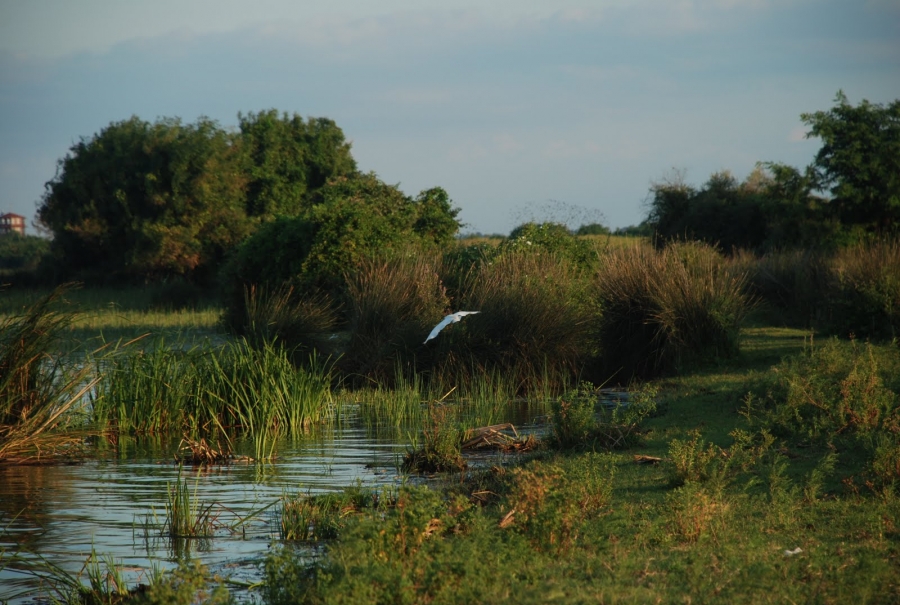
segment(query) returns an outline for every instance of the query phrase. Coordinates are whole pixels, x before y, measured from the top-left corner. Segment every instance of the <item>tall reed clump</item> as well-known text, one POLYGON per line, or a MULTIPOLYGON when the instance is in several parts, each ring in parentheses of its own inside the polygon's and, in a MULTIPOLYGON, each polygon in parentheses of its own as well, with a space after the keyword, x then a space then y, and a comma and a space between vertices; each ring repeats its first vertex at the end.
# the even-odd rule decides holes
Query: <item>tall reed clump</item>
POLYGON ((339 364, 346 374, 358 379, 390 383, 396 376, 397 362, 412 363, 428 333, 450 306, 438 272, 439 259, 433 254, 421 252, 363 261, 354 273, 347 275, 348 295, 352 307, 349 342, 339 364))
POLYGON ((832 330, 841 335, 853 334, 860 336, 891 339, 900 336, 900 241, 881 241, 844 249, 838 252, 832 262, 833 284, 829 307, 829 318, 832 330))
POLYGON ((896 338, 900 333, 900 241, 881 240, 848 247, 829 254, 816 251, 794 251, 768 254, 757 261, 751 282, 752 292, 782 312, 788 321, 846 337, 850 335, 888 339, 896 338))
POLYGON ((245 336, 249 342, 258 348, 269 342, 277 342, 287 351, 295 365, 300 366, 307 364, 310 353, 328 357, 338 352, 334 336, 338 321, 337 309, 326 295, 301 295, 290 286, 284 285, 274 288, 253 285, 245 287, 243 306, 238 309, 230 309, 223 320, 235 333, 245 336))
POLYGON ((657 252, 643 246, 612 250, 601 258, 593 286, 594 297, 600 309, 594 328, 600 347, 601 363, 606 373, 626 380, 633 377, 648 378, 669 372, 702 359, 726 357, 737 354, 741 324, 751 304, 744 290, 746 276, 730 270, 720 257, 697 244, 673 244, 657 252))
MULTIPOLYGON (((296 434, 327 419, 332 412, 330 389, 330 366, 312 357, 309 368, 295 369, 283 349, 272 343, 264 343, 259 349, 240 339, 219 347, 205 345, 184 351, 167 347, 161 342, 145 350, 116 357, 105 364, 104 379, 98 386, 93 406, 94 417, 99 424, 134 434, 149 434, 175 431, 194 433, 236 427, 258 437, 296 434)), ((263 439, 266 449, 272 445, 271 439, 263 439)), ((261 455, 262 442, 256 454, 261 455)))
POLYGON ((92 376, 89 364, 75 365, 75 370, 67 367, 59 347, 60 337, 73 321, 74 313, 57 310, 65 293, 72 286, 66 285, 55 289, 52 293, 29 306, 21 315, 14 315, 0 321, 0 461, 42 460, 69 452, 84 439, 84 426, 77 417, 86 396, 98 380, 92 376))
POLYGON ((500 255, 474 273, 461 297, 459 308, 480 312, 447 329, 428 345, 431 349, 434 371, 446 384, 454 378, 471 377, 486 371, 499 371, 516 385, 518 392, 533 392, 549 385, 558 388, 568 383, 577 372, 589 347, 588 323, 590 316, 584 285, 578 270, 571 262, 541 250, 515 250, 500 255))

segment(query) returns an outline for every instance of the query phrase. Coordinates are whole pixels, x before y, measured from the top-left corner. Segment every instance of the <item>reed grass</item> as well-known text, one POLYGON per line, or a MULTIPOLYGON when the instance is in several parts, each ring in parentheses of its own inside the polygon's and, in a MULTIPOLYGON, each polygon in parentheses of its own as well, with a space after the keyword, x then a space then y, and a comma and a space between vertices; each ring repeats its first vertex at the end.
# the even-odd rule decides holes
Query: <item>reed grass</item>
POLYGON ((337 353, 337 340, 334 335, 338 324, 338 312, 331 300, 323 295, 302 296, 288 285, 270 289, 254 286, 245 289, 243 306, 239 309, 230 309, 223 319, 232 331, 247 338, 249 342, 259 349, 267 343, 278 343, 285 348, 295 365, 306 366, 311 352, 321 357, 330 357, 337 353))
POLYGON ((49 460, 76 452, 87 434, 83 411, 85 396, 98 382, 86 364, 71 370, 65 365, 63 352, 59 348, 61 335, 73 321, 74 313, 58 306, 72 286, 61 286, 23 311, 22 315, 14 315, 0 321, 0 461, 32 462, 49 460))
POLYGON ((132 434, 157 434, 175 431, 192 434, 238 429, 253 435, 256 445, 255 457, 259 460, 272 458, 276 436, 301 434, 315 424, 325 422, 335 414, 330 388, 330 366, 314 358, 309 368, 295 369, 283 349, 270 342, 257 349, 242 339, 217 347, 207 344, 183 350, 167 346, 162 340, 147 349, 116 357, 100 366, 105 378, 97 386, 93 402, 93 416, 98 425, 132 434))
POLYGON ((213 535, 218 524, 217 516, 214 512, 215 504, 201 502, 197 495, 199 484, 199 471, 195 480, 192 493, 188 480, 182 477, 182 469, 179 467, 179 473, 174 484, 167 484, 167 496, 165 504, 165 519, 162 530, 165 535, 174 540, 189 538, 207 538, 213 535))
POLYGON ((422 445, 418 448, 418 439, 414 437, 404 457, 402 467, 404 471, 412 473, 432 473, 463 470, 468 466, 462 455, 461 447, 464 435, 457 422, 457 411, 450 406, 438 402, 429 405, 422 432, 422 445))
POLYGON ((751 272, 753 292, 782 314, 783 320, 792 325, 811 327, 844 337, 851 336, 891 340, 900 333, 900 242, 894 240, 882 240, 844 248, 832 253, 817 251, 797 251, 772 253, 760 258, 751 272))
POLYGON ((397 365, 405 363, 415 369, 415 358, 428 352, 420 347, 433 326, 442 318, 450 304, 439 276, 440 257, 421 251, 416 253, 400 254, 388 258, 364 261, 347 279, 351 313, 349 342, 339 363, 345 374, 359 384, 371 381, 388 384, 397 377, 397 365))
POLYGON ((544 387, 557 388, 578 371, 581 359, 586 350, 589 335, 585 328, 590 316, 583 280, 579 279, 577 268, 566 260, 539 251, 512 251, 501 255, 472 275, 459 302, 461 309, 481 311, 446 329, 432 344, 432 373, 445 382, 465 382, 467 378, 498 371, 515 382, 517 393, 521 395, 544 387))
POLYGON ((660 375, 702 360, 727 358, 737 354, 741 324, 751 304, 744 290, 745 274, 735 275, 717 254, 695 244, 670 246, 658 252, 642 247, 619 249, 601 257, 593 291, 600 313, 595 327, 603 366, 608 374, 627 380, 633 377, 646 378, 660 375))

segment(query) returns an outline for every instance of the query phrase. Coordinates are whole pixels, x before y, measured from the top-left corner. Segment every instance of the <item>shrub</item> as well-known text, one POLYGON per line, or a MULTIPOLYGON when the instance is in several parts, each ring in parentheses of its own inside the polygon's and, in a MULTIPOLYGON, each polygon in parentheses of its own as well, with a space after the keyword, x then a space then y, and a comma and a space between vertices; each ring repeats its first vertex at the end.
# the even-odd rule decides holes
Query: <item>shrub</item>
POLYGON ((615 466, 612 458, 604 454, 590 453, 579 459, 577 464, 534 462, 514 469, 510 472, 506 498, 509 512, 502 524, 511 522, 526 535, 535 547, 555 553, 567 551, 579 537, 582 525, 610 502, 612 494, 615 466))
POLYGON ((579 367, 589 345, 589 336, 585 329, 589 316, 582 282, 570 262, 541 251, 524 252, 516 251, 501 254, 471 277, 459 305, 464 310, 481 311, 442 333, 432 344, 435 371, 463 376, 475 368, 501 370, 523 390, 547 383, 561 385, 568 381, 579 367))
POLYGON ((655 400, 657 392, 654 387, 645 387, 633 392, 628 400, 611 404, 601 403, 601 391, 588 382, 582 382, 577 389, 570 390, 551 403, 552 439, 558 447, 568 448, 586 445, 598 446, 607 449, 623 448, 634 444, 642 422, 656 410, 655 400))
POLYGON ((668 372, 702 359, 732 356, 737 352, 740 326, 749 306, 748 298, 743 291, 745 275, 732 273, 719 257, 694 244, 687 247, 671 245, 657 253, 643 246, 613 250, 601 257, 593 288, 594 297, 600 308, 600 314, 595 328, 605 371, 623 378, 637 377, 646 378, 668 372))
POLYGON ((389 382, 396 377, 395 371, 397 362, 412 363, 417 352, 422 354, 421 346, 428 333, 448 309, 449 303, 437 272, 439 262, 435 256, 411 251, 406 254, 398 254, 390 258, 364 261, 356 271, 347 275, 348 291, 351 311, 349 343, 340 364, 347 374, 381 382, 389 382))
POLYGON ((763 399, 750 399, 748 410, 751 414, 759 411, 758 421, 780 435, 796 437, 818 443, 829 443, 851 436, 861 437, 864 442, 870 442, 873 435, 882 431, 892 431, 900 412, 900 399, 895 391, 884 384, 883 370, 872 346, 841 342, 832 338, 824 346, 812 346, 802 354, 785 360, 776 369, 777 379, 763 399))
POLYGON ((530 222, 519 226, 512 230, 509 236, 500 246, 501 252, 508 252, 513 251, 526 252, 536 249, 540 249, 565 259, 577 265, 586 266, 592 262, 593 258, 590 247, 585 241, 574 236, 565 225, 552 222, 536 223, 530 222))
POLYGON ((291 287, 284 285, 276 287, 250 286, 246 288, 242 316, 236 316, 238 309, 231 308, 222 319, 232 331, 247 338, 248 342, 256 348, 275 343, 286 350, 295 366, 306 365, 312 352, 322 357, 337 354, 335 331, 338 321, 337 312, 328 297, 324 295, 301 296, 291 287))

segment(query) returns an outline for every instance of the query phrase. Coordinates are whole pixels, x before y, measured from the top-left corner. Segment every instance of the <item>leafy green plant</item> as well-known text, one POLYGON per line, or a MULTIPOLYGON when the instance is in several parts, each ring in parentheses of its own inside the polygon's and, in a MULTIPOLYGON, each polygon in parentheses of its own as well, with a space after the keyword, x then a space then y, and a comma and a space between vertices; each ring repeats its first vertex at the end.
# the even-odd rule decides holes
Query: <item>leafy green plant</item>
POLYGON ((461 453, 461 443, 463 434, 458 427, 451 407, 438 402, 430 405, 422 432, 422 447, 418 448, 415 439, 408 449, 403 462, 403 469, 408 472, 428 473, 461 470, 466 468, 467 464, 461 453))
POLYGON ((568 391, 551 403, 552 441, 561 448, 569 448, 581 446, 597 446, 607 449, 615 449, 627 447, 635 443, 641 425, 656 409, 656 400, 657 390, 649 386, 634 390, 627 399, 607 404, 602 403, 602 390, 587 382, 582 382, 578 388, 568 391))

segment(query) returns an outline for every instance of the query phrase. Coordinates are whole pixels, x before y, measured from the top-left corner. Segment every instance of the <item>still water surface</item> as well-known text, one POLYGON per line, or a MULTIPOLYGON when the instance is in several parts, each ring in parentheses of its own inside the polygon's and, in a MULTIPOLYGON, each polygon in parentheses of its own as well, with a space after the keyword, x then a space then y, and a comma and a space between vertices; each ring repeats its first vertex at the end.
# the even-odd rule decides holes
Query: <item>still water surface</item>
MULTIPOLYGON (((178 480, 179 466, 172 462, 178 443, 121 445, 78 465, 0 467, 0 549, 7 556, 18 551, 32 558, 36 555, 74 575, 80 572, 92 549, 124 566, 129 586, 144 580, 152 562, 164 568, 172 568, 180 555, 169 540, 143 528, 146 520, 156 514, 158 524, 164 520, 167 488, 178 480)), ((221 522, 231 523, 279 500, 282 496, 338 490, 357 483, 372 487, 399 483, 398 467, 407 442, 395 436, 375 437, 359 419, 344 416, 341 425, 301 440, 279 442, 277 459, 270 464, 239 463, 195 469, 184 467, 193 495, 195 479, 199 501, 217 504, 221 522)), ((235 532, 220 530, 212 539, 189 541, 190 555, 202 561, 211 571, 241 582, 257 582, 262 576, 259 563, 279 533, 278 505, 259 514, 235 532)), ((25 603, 30 598, 16 595, 38 584, 36 577, 8 568, 0 571, 0 602, 25 603)))

